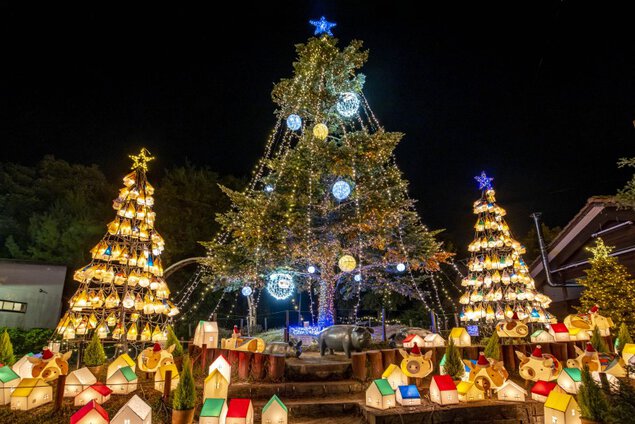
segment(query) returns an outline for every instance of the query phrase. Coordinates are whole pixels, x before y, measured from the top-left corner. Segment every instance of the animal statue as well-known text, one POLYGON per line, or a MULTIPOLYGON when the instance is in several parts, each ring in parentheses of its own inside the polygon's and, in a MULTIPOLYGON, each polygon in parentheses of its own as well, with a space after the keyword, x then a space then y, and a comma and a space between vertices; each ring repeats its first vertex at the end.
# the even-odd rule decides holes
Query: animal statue
POLYGON ((431 362, 432 350, 428 351, 426 354, 422 355, 417 344, 415 342, 414 346, 409 353, 403 349, 398 350, 404 359, 401 362, 401 370, 406 376, 416 378, 424 378, 432 372, 434 368, 432 361, 431 362))
POLYGON ((472 361, 465 359, 463 361, 470 370, 469 374, 468 381, 472 382, 481 390, 485 392, 493 388, 500 388, 508 378, 509 374, 504 367, 503 363, 504 362, 486 358, 483 352, 480 352, 478 360, 475 365, 472 361))
POLYGON ((288 343, 282 342, 272 342, 268 343, 265 349, 264 353, 269 354, 283 354, 287 357, 292 357, 299 358, 302 353, 302 340, 300 340, 296 343, 289 341, 288 343))
POLYGON ((137 358, 138 367, 141 371, 148 372, 156 372, 161 366, 174 364, 174 361, 172 353, 176 345, 173 344, 166 349, 162 349, 159 343, 155 343, 152 347, 148 347, 141 352, 137 358))
POLYGON ((517 356, 521 362, 519 366, 519 372, 521 377, 526 380, 535 381, 541 380, 546 381, 550 381, 556 379, 562 370, 562 365, 559 360, 552 355, 548 354, 543 354, 539 344, 528 358, 523 352, 516 351, 517 356))
POLYGON ((321 357, 325 355, 327 348, 332 355, 336 351, 345 353, 349 359, 352 351, 359 352, 370 346, 373 330, 369 328, 355 325, 333 325, 322 330, 318 335, 318 344, 320 348, 321 357))
POLYGON ((521 321, 515 311, 512 318, 509 320, 500 321, 496 326, 496 331, 499 337, 504 338, 520 338, 525 337, 529 334, 529 330, 527 324, 526 326, 527 319, 521 321))
POLYGON ((586 347, 584 351, 577 346, 573 346, 578 356, 574 358, 567 360, 567 367, 571 368, 575 368, 582 369, 587 366, 591 372, 596 371, 603 371, 602 363, 601 363, 599 354, 593 347, 591 343, 587 342, 586 347))
POLYGON ((567 328, 578 328, 582 330, 590 331, 597 327, 600 331, 601 335, 606 336, 610 335, 610 328, 614 327, 614 323, 610 317, 605 317, 599 314, 599 308, 597 304, 588 311, 588 314, 573 314, 566 316, 563 321, 567 328))
POLYGON ((68 360, 73 352, 69 351, 63 354, 51 352, 48 348, 43 348, 42 358, 34 357, 35 356, 28 357, 28 361, 33 365, 31 372, 33 378, 41 377, 44 381, 49 382, 55 380, 61 375, 67 375, 69 369, 68 360))

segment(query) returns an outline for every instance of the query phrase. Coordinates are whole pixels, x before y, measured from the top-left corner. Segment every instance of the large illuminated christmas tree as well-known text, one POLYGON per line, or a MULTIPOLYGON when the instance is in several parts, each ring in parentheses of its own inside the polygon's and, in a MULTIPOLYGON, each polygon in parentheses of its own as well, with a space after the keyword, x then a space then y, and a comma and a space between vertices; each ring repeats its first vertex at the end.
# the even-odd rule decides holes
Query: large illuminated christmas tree
POLYGON ((477 218, 475 226, 475 236, 468 248, 471 255, 468 265, 469 273, 462 281, 462 286, 466 287, 466 291, 458 301, 463 305, 459 320, 466 322, 475 322, 484 321, 489 322, 511 319, 515 312, 521 320, 527 318, 533 322, 548 322, 550 317, 546 309, 551 301, 547 296, 536 291, 534 282, 522 257, 525 252, 524 247, 513 237, 509 227, 504 218, 506 211, 496 203, 495 192, 491 183, 493 179, 482 172, 476 179, 482 192, 481 198, 474 203, 473 211, 477 218))
POLYGON ((90 339, 95 331, 102 338, 128 343, 167 340, 167 320, 179 312, 169 299, 170 291, 162 277, 163 271, 160 256, 164 248, 164 240, 154 228, 155 214, 152 209, 154 204, 153 187, 146 179, 147 163, 153 159, 145 148, 139 154, 130 156, 133 161, 132 172, 123 178, 124 187, 120 189, 119 195, 113 202, 113 208, 116 212, 116 218, 108 224, 106 233, 99 243, 91 250, 92 260, 88 265, 75 271, 73 279, 79 283, 79 287, 70 301, 69 309, 58 323, 56 333, 66 341, 80 341, 90 339))
POLYGON ((365 77, 357 72, 368 58, 360 41, 353 41, 341 50, 331 32, 334 25, 323 19, 311 23, 316 26, 315 37, 297 46, 298 57, 293 66, 294 74, 276 84, 272 92, 277 122, 254 174, 251 186, 242 193, 224 189, 233 202, 233 209, 219 217, 223 230, 217 239, 207 244, 209 255, 205 262, 219 281, 236 289, 245 287, 244 294, 252 297, 255 290, 262 288, 277 299, 284 299, 297 290, 316 290, 318 299, 318 325, 325 326, 335 323, 335 298, 358 299, 363 290, 372 290, 380 294, 393 291, 422 300, 429 311, 422 288, 428 272, 437 270, 440 262, 447 258, 434 236, 421 222, 407 193, 407 184, 395 162, 394 151, 403 134, 384 130, 372 112, 362 92, 365 77))

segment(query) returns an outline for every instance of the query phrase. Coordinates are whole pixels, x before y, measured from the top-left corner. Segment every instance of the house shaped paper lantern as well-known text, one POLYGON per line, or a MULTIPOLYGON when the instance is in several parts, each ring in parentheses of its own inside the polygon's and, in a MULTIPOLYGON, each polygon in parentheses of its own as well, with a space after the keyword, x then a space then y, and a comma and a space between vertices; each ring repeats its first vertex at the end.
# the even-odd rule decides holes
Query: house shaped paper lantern
POLYGON ((563 323, 554 323, 549 325, 549 332, 553 337, 556 342, 563 342, 570 341, 570 337, 568 327, 563 323))
POLYGON ((423 346, 428 348, 437 347, 441 347, 445 346, 445 340, 437 333, 430 333, 424 337, 424 344, 423 346))
POLYGON ((0 369, 0 405, 5 405, 9 403, 11 399, 11 395, 20 382, 20 377, 8 366, 2 366, 0 369))
POLYGON ((114 394, 127 394, 132 392, 137 389, 138 379, 132 368, 128 366, 123 367, 118 369, 108 378, 106 383, 110 388, 114 394))
POLYGON ((527 391, 516 383, 509 379, 500 387, 496 391, 498 400, 505 401, 511 401, 524 402, 527 395, 527 391))
POLYGON ((461 381, 457 386, 458 399, 462 402, 469 402, 481 400, 485 399, 484 392, 477 387, 473 382, 465 381, 461 381))
POLYGON ((12 367, 13 371, 21 378, 32 378, 32 373, 33 365, 28 358, 34 356, 33 353, 28 353, 28 354, 19 359, 12 367))
POLYGON ((530 338, 532 343, 546 343, 555 342, 554 338, 548 331, 540 329, 531 334, 530 338))
POLYGON ((88 368, 83 367, 69 373, 67 376, 64 389, 64 397, 72 397, 76 396, 84 390, 93 384, 98 383, 96 377, 92 374, 88 368))
POLYGON ((213 398, 205 399, 205 400, 200 413, 199 424, 224 424, 227 413, 227 403, 226 399, 213 398))
POLYGON ((403 347, 406 348, 413 348, 415 343, 419 346, 424 346, 424 338, 417 334, 411 334, 407 336, 406 337, 402 342, 403 347))
POLYGON ((382 375, 382 378, 387 380, 393 390, 396 390, 400 386, 408 384, 408 378, 403 372, 400 367, 394 364, 390 364, 386 369, 382 375))
POLYGON ((109 378, 119 369, 123 367, 130 367, 133 372, 137 371, 136 370, 136 364, 134 360, 127 354, 122 354, 115 359, 112 363, 110 363, 107 369, 107 378, 109 378))
POLYGON ((626 364, 622 358, 616 357, 608 364, 604 370, 606 374, 612 375, 618 378, 622 378, 627 376, 626 364))
POLYGON ((377 379, 372 382, 366 391, 366 405, 370 407, 383 410, 394 407, 396 406, 395 392, 386 379, 377 379))
POLYGON ((462 347, 471 345, 471 337, 468 333, 466 329, 462 327, 456 327, 451 330, 450 337, 453 341, 456 346, 462 347))
POLYGON ((11 410, 29 410, 50 402, 52 401, 52 387, 41 378, 23 378, 15 389, 11 395, 11 410))
POLYGON ((155 380, 154 387, 156 391, 164 392, 167 370, 171 371, 171 382, 170 386, 171 390, 176 389, 179 381, 179 373, 177 367, 173 364, 165 365, 160 367, 158 372, 155 373, 154 380, 155 380))
POLYGON ((452 379, 449 375, 436 375, 432 377, 429 390, 430 392, 430 399, 434 402, 443 405, 454 404, 458 404, 458 393, 455 385, 452 379))
POLYGON ((228 361, 224 356, 225 355, 221 355, 214 360, 210 366, 208 371, 208 375, 211 374, 213 370, 217 369, 225 378, 231 384, 231 365, 228 361))
POLYGON ((538 380, 534 385, 531 390, 531 399, 541 402, 545 402, 550 392, 557 388, 557 382, 550 381, 538 380))
POLYGON ((195 332, 193 340, 193 345, 200 347, 204 344, 209 348, 218 348, 218 327, 217 322, 203 321, 201 320, 197 326, 195 332))
POLYGON ((577 424, 581 423, 579 407, 575 399, 569 394, 552 391, 547 398, 544 407, 544 422, 551 424, 577 424))
POLYGON ((74 406, 80 406, 85 405, 91 401, 91 400, 95 400, 98 404, 102 404, 110 399, 110 395, 112 394, 112 390, 107 386, 100 382, 98 382, 88 387, 79 394, 74 398, 74 406))
POLYGON ((230 400, 226 417, 225 424, 254 424, 254 418, 253 405, 250 399, 235 398, 230 400))
POLYGON ((261 417, 262 424, 287 424, 288 420, 288 409, 280 399, 274 394, 263 408, 262 411, 261 417))
POLYGON ((631 344, 629 343, 624 345, 624 347, 622 351, 622 359, 628 364, 632 357, 635 356, 635 344, 631 344))
POLYGON ((569 333, 569 336, 571 341, 586 341, 590 340, 590 336, 588 331, 578 328, 570 328, 568 329, 569 333))
POLYGON ((110 422, 108 413, 103 408, 100 404, 93 400, 84 405, 84 406, 71 416, 70 423, 73 424, 107 424, 110 422))
POLYGON ((134 395, 116 414, 111 420, 111 424, 152 424, 152 408, 138 396, 134 395))
POLYGON ((222 398, 226 399, 227 397, 229 382, 219 370, 215 368, 206 378, 204 384, 204 398, 222 398))
POLYGON ((404 406, 408 406, 421 405, 421 396, 416 386, 417 385, 402 385, 397 388, 396 393, 396 402, 400 405, 404 406))
POLYGON ((579 388, 581 384, 581 372, 579 368, 563 368, 563 370, 560 374, 557 380, 557 384, 566 392, 570 394, 577 394, 579 388))

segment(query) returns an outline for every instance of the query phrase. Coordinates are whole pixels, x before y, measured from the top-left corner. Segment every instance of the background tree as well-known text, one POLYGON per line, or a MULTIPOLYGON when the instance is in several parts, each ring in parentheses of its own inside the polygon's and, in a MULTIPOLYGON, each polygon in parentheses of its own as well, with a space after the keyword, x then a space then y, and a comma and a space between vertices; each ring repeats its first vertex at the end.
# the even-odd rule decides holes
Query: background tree
POLYGON ((615 248, 606 246, 601 238, 597 238, 595 246, 586 248, 593 256, 589 260, 591 267, 585 270, 586 277, 578 279, 578 283, 586 287, 580 298, 580 305, 577 310, 585 312, 597 304, 604 315, 611 317, 616 324, 626 323, 630 331, 635 330, 635 291, 635 282, 629 274, 625 266, 619 263, 617 257, 610 255, 615 248))
POLYGON ((237 288, 245 284, 262 287, 269 283, 268 274, 283 267, 292 274, 297 285, 307 290, 314 282, 318 289, 319 325, 330 325, 335 321, 335 297, 354 298, 363 290, 382 292, 393 290, 406 296, 424 298, 418 292, 420 283, 428 277, 420 271, 437 269, 439 262, 448 257, 430 231, 421 223, 407 192, 407 184, 394 161, 393 152, 403 134, 385 131, 374 118, 362 94, 364 76, 356 72, 367 59, 367 52, 361 49, 361 42, 353 41, 344 49, 337 48, 337 40, 325 34, 297 46, 298 58, 294 64, 294 75, 277 83, 272 92, 278 121, 263 158, 256 169, 250 190, 239 192, 223 187, 234 207, 218 217, 223 229, 220 237, 206 245, 210 252, 206 264, 227 284, 237 288), (343 267, 341 258, 349 258, 343 267))
MULTIPOLYGON (((632 208, 635 208, 635 172, 630 180, 626 184, 622 189, 618 190, 618 193, 616 197, 618 201, 624 206, 632 208)), ((635 157, 633 158, 621 158, 618 162, 618 167, 630 167, 635 168, 635 157)))
POLYGON ((465 367, 462 361, 460 352, 454 343, 452 338, 449 338, 447 348, 445 354, 446 358, 445 362, 444 367, 445 372, 452 377, 453 380, 458 380, 462 378, 465 372, 465 367))
POLYGON ((604 339, 601 335, 598 328, 596 326, 592 331, 592 335, 590 341, 591 344, 595 350, 601 353, 611 353, 608 345, 604 339))
POLYGON ((585 366, 582 371, 581 376, 581 385, 578 390, 578 402, 580 409, 580 413, 583 418, 600 422, 603 420, 608 408, 608 403, 605 395, 601 388, 592 378, 588 368, 585 366))
POLYGON ((633 340, 630 334, 628 327, 625 322, 622 322, 620 326, 616 341, 616 350, 620 355, 625 345, 629 343, 633 344, 633 340))
MULTIPOLYGON (((533 262, 540 254, 540 250, 538 238, 535 226, 531 226, 524 237, 520 240, 526 251, 525 255, 524 255, 528 263, 533 262)), ((562 228, 558 226, 554 227, 550 227, 543 222, 541 222, 541 228, 546 246, 548 246, 562 230, 562 228)))

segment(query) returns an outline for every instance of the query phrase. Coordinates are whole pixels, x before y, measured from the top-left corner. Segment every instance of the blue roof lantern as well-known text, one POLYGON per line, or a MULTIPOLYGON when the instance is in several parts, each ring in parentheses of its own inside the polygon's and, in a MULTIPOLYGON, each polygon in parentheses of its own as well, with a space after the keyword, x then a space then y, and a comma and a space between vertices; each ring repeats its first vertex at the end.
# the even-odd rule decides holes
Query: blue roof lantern
POLYGON ((403 385, 397 387, 400 392, 402 399, 419 399, 422 397, 421 396, 416 386, 417 385, 403 385))

